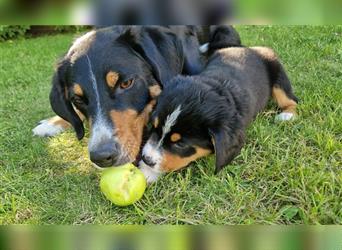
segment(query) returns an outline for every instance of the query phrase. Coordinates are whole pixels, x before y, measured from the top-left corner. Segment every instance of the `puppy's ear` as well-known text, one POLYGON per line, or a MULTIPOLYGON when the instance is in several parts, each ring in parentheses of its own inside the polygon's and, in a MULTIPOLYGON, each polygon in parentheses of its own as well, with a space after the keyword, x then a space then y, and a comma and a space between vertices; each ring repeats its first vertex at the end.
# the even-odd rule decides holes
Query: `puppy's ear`
POLYGON ((160 27, 145 27, 138 29, 130 28, 117 39, 129 46, 152 67, 153 74, 157 81, 163 86, 175 75, 182 72, 184 62, 183 49, 181 42, 174 33, 166 28, 160 27))
POLYGON ((59 64, 55 73, 53 77, 52 83, 53 85, 50 94, 50 103, 53 110, 57 115, 61 117, 65 120, 72 124, 76 132, 78 140, 81 140, 84 136, 84 129, 83 124, 81 120, 75 111, 68 96, 67 86, 65 81, 66 77, 66 69, 69 63, 70 62, 64 61, 59 64))
POLYGON ((242 130, 238 130, 234 131, 227 126, 222 126, 219 128, 209 129, 209 133, 212 139, 212 142, 214 146, 216 158, 215 174, 217 174, 223 167, 227 165, 239 154, 244 142, 244 134, 242 130))

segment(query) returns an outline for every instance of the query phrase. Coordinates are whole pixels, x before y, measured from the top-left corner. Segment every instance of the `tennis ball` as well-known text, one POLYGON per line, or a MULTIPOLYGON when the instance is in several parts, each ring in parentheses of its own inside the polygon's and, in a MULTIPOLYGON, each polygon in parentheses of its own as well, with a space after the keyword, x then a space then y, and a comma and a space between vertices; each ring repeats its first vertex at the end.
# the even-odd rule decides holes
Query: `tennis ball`
POLYGON ((100 187, 102 192, 108 200, 112 201, 115 205, 122 206, 126 206, 130 205, 139 200, 142 196, 146 188, 146 180, 144 175, 141 170, 136 167, 133 164, 129 163, 121 166, 109 168, 103 171, 100 182, 100 187))

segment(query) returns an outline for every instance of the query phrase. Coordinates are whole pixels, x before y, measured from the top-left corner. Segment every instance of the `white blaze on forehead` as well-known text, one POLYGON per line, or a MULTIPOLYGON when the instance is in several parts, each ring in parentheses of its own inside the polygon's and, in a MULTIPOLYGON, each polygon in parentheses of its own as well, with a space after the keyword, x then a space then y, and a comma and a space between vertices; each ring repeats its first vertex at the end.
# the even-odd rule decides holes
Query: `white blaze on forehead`
POLYGON ((113 134, 111 126, 108 123, 105 118, 104 118, 102 109, 100 103, 100 98, 98 90, 97 82, 94 74, 92 68, 91 62, 87 54, 86 56, 87 62, 88 64, 90 77, 92 85, 93 90, 95 95, 96 109, 96 114, 93 121, 92 128, 91 137, 89 143, 89 150, 91 151, 96 149, 96 147, 104 142, 108 142, 112 138, 113 134))
POLYGON ((167 116, 165 123, 162 130, 162 136, 158 144, 158 148, 159 147, 161 146, 166 135, 170 132, 172 127, 175 125, 178 118, 181 112, 181 105, 179 105, 172 113, 167 116))
POLYGON ((93 90, 95 94, 95 99, 97 106, 97 116, 103 117, 102 116, 102 111, 100 103, 100 98, 98 90, 97 83, 95 76, 93 72, 91 62, 87 54, 86 56, 87 61, 89 68, 91 81, 92 83, 93 90))
POLYGON ((158 143, 153 141, 149 139, 143 148, 142 153, 143 156, 145 156, 149 157, 154 164, 153 166, 146 166, 146 165, 142 160, 140 163, 140 167, 148 181, 148 182, 152 182, 155 181, 162 172, 161 168, 161 164, 163 159, 163 151, 161 147, 163 141, 165 137, 171 130, 172 126, 174 126, 181 112, 181 106, 178 106, 172 113, 168 115, 166 119, 165 124, 162 130, 163 133, 161 138, 158 143))

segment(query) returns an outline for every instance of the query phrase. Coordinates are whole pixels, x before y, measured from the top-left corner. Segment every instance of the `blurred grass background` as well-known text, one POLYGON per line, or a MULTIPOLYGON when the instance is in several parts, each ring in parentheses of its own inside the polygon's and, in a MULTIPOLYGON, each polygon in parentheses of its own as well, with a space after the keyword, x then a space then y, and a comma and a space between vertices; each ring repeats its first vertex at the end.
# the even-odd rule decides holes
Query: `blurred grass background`
POLYGON ((89 162, 87 152, 87 139, 78 142, 73 131, 69 131, 57 137, 45 139, 33 137, 31 131, 39 120, 53 115, 48 99, 55 60, 66 51, 77 34, 63 34, 26 39, 8 41, 0 43, 0 190, 0 224, 74 224, 256 224, 342 224, 342 92, 342 26, 237 26, 244 44, 254 46, 258 45, 269 46, 277 51, 292 81, 296 95, 300 98, 299 116, 296 121, 288 123, 274 123, 276 113, 275 104, 270 104, 268 109, 260 115, 248 130, 248 140, 241 154, 217 176, 213 175, 214 158, 210 158, 199 161, 186 169, 166 176, 148 188, 142 199, 133 206, 122 208, 113 205, 102 196, 98 184, 98 174, 89 162))
POLYGON ((185 0, 181 1, 169 0, 163 2, 167 7, 165 14, 160 1, 154 0, 101 1, 87 0, 33 0, 29 1, 23 0, 0 0, 0 23, 5 24, 25 24, 48 25, 92 25, 97 24, 101 25, 116 24, 217 24, 212 22, 207 22, 207 14, 213 18, 223 15, 216 20, 220 23, 231 22, 235 24, 311 24, 319 25, 326 24, 340 24, 342 20, 341 9, 342 11, 342 2, 339 0, 280 0, 276 1, 272 0, 185 0), (119 18, 115 18, 123 13, 128 8, 132 8, 132 13, 128 12, 119 18), (126 23, 127 20, 136 20, 132 23, 126 23), (135 19, 138 15, 143 17, 140 19, 135 19), (155 14, 162 11, 161 16, 155 14), (213 9, 213 13, 207 13, 213 9), (171 12, 171 18, 167 17, 171 12), (152 15, 157 18, 151 18, 152 15), (147 9, 143 8, 147 5, 147 9))
POLYGON ((342 2, 337 0, 285 0, 276 1, 270 0, 242 0, 240 1, 236 1, 236 11, 235 15, 238 22, 245 24, 247 23, 252 24, 314 24, 318 25, 323 24, 340 24, 342 20, 342 16, 340 13, 342 9, 342 2))

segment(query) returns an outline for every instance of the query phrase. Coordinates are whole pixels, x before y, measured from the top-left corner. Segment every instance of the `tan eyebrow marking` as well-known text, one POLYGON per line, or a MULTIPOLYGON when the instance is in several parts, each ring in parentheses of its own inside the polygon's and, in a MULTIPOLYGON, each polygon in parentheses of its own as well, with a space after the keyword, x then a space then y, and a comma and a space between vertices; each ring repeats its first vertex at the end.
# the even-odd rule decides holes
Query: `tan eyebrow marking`
POLYGON ((80 85, 81 84, 76 83, 75 85, 74 83, 73 89, 74 93, 79 96, 83 96, 83 91, 80 85))
POLYGON ((170 136, 170 140, 173 142, 176 142, 180 140, 181 139, 181 135, 178 133, 174 133, 170 136))
POLYGON ((119 78, 119 74, 117 72, 109 71, 106 76, 106 81, 109 87, 113 88, 116 84, 119 78))
POLYGON ((151 97, 154 98, 158 97, 160 95, 161 91, 162 91, 160 86, 157 84, 155 85, 154 85, 150 87, 149 88, 149 92, 151 97))

